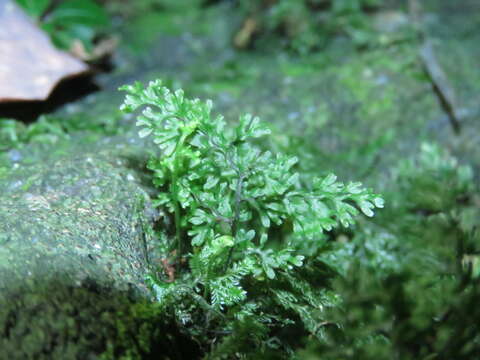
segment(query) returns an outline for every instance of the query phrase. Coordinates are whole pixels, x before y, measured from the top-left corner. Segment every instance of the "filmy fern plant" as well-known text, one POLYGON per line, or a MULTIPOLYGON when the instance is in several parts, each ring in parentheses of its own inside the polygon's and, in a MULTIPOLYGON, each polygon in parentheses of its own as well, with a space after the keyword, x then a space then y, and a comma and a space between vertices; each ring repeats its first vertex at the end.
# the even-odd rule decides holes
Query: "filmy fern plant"
POLYGON ((480 301, 480 199, 478 183, 472 167, 462 163, 440 145, 424 143, 416 156, 402 161, 391 171, 394 175, 392 185, 387 192, 389 209, 381 214, 367 231, 356 231, 356 238, 349 243, 347 276, 339 279, 335 287, 344 300, 340 306, 331 309, 330 321, 342 324, 342 337, 329 336, 328 342, 311 339, 308 350, 297 354, 300 359, 322 360, 353 359, 357 360, 424 359, 474 359, 480 356, 480 309, 477 305, 480 301))
POLYGON ((322 260, 321 254, 330 249, 325 233, 340 225, 349 227, 360 212, 372 217, 374 208, 383 206, 383 200, 359 183, 341 184, 334 175, 306 180, 294 171, 298 158, 263 151, 257 139, 269 134, 270 130, 256 117, 249 115, 241 116, 236 126, 228 126, 223 117, 211 115, 212 102, 185 98, 182 90, 171 92, 157 79, 144 87, 140 82, 120 88, 128 93, 121 108, 125 113, 143 109, 137 120, 141 137, 152 135, 161 152, 147 163, 153 172, 154 184, 161 189, 155 203, 172 214, 173 224, 170 234, 163 234, 170 259, 165 270, 170 277, 149 277, 157 298, 166 311, 171 311, 190 334, 206 346, 213 346, 219 354, 246 354, 254 349, 263 353, 276 349, 286 354, 292 344, 292 337, 284 338, 286 329, 302 335, 310 333, 318 336, 322 331, 322 308, 336 303, 336 296, 328 290, 328 278, 336 271, 322 260))

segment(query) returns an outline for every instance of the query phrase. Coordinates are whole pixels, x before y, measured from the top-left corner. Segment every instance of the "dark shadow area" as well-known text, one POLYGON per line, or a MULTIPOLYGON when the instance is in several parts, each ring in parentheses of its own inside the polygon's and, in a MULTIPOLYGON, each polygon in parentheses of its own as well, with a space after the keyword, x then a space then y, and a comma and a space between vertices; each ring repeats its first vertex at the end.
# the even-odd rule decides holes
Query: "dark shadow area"
POLYGON ((62 80, 54 89, 47 100, 43 101, 18 101, 6 103, 0 103, 0 118, 13 118, 28 123, 35 121, 40 115, 50 113, 67 103, 75 101, 87 95, 100 90, 100 88, 94 81, 94 74, 88 74, 83 76, 62 80))
POLYGON ((0 346, 2 359, 96 359, 99 355, 103 359, 117 359, 126 357, 134 359, 195 359, 200 358, 198 346, 193 340, 180 333, 177 323, 155 304, 134 295, 129 291, 123 291, 99 285, 92 280, 87 279, 79 286, 74 286, 68 281, 60 279, 44 280, 37 278, 27 284, 21 283, 3 290, 0 299, 0 346))

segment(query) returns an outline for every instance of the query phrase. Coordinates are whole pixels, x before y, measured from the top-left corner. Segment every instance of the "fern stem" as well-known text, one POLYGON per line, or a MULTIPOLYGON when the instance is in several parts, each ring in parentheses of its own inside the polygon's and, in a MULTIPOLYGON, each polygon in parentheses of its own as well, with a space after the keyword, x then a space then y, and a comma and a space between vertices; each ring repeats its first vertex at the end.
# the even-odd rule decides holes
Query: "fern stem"
POLYGON ((174 208, 175 234, 176 243, 177 251, 177 258, 179 258, 183 255, 182 252, 182 246, 181 215, 181 211, 179 199, 178 176, 181 158, 181 154, 186 137, 183 133, 175 149, 172 173, 171 192, 171 196, 173 200, 174 208))
POLYGON ((243 183, 244 178, 244 174, 239 176, 238 180, 235 194, 235 198, 234 217, 232 223, 232 236, 234 240, 234 244, 230 249, 227 260, 225 264, 225 272, 230 265, 235 247, 237 235, 239 218, 240 216, 240 207, 242 199, 243 183))
POLYGON ((175 233, 175 238, 177 250, 177 256, 180 257, 182 248, 181 245, 181 232, 180 223, 181 219, 180 214, 180 207, 179 202, 177 196, 178 193, 177 178, 175 171, 173 171, 172 176, 171 190, 171 194, 173 199, 174 207, 174 211, 175 233))

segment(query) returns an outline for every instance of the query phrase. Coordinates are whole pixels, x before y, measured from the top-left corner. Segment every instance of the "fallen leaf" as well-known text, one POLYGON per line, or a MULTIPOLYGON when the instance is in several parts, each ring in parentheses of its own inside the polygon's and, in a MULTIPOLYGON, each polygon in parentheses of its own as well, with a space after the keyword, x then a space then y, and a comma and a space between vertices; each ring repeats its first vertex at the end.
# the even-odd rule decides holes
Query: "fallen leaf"
POLYGON ((59 50, 54 47, 45 33, 37 27, 31 19, 11 0, 0 0, 0 48, 0 102, 28 100, 45 100, 58 83, 63 79, 83 74, 89 71, 89 66, 67 53, 59 50))

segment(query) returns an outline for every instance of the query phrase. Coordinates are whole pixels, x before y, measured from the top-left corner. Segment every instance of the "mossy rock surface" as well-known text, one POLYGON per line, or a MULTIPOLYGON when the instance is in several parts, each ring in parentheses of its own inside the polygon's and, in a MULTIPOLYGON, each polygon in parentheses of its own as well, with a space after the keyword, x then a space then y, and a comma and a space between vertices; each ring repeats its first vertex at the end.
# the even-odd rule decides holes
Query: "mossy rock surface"
MULTIPOLYGON (((22 278, 27 278, 34 270, 36 275, 43 273, 46 278, 58 274, 73 276, 73 280, 79 282, 91 277, 97 281, 115 282, 117 288, 125 289, 131 286, 143 292, 142 278, 148 267, 148 247, 152 246, 144 236, 142 203, 148 200, 148 196, 135 179, 134 172, 128 170, 125 159, 112 157, 108 158, 99 152, 81 152, 77 149, 62 157, 30 166, 20 166, 1 182, 0 211, 2 241, 0 251, 0 266, 22 278)), ((3 287, 16 279, 1 277, 0 283, 3 287)))
MULTIPOLYGON (((157 306, 152 301, 143 277, 154 268, 159 256, 146 228, 155 214, 149 205, 148 188, 142 186, 142 168, 145 164, 145 145, 127 135, 120 138, 105 139, 97 144, 79 141, 70 144, 56 145, 64 151, 48 156, 33 165, 26 165, 19 160, 0 184, 0 359, 88 359, 147 358, 155 352, 155 358, 177 358, 174 344, 182 343, 182 339, 168 319, 163 319, 157 306)), ((16 159, 27 159, 27 153, 36 154, 38 149, 34 145, 23 148, 16 159)))
POLYGON ((195 357, 196 346, 179 332, 175 324, 167 319, 156 305, 148 301, 140 299, 124 291, 119 291, 111 287, 100 286, 93 281, 84 281, 80 287, 69 280, 59 278, 46 282, 44 278, 31 277, 28 281, 9 288, 7 293, 2 292, 0 299, 2 309, 0 313, 0 343, 1 351, 0 358, 13 360, 36 359, 82 360, 99 359, 107 360, 114 359, 187 359, 195 357))

